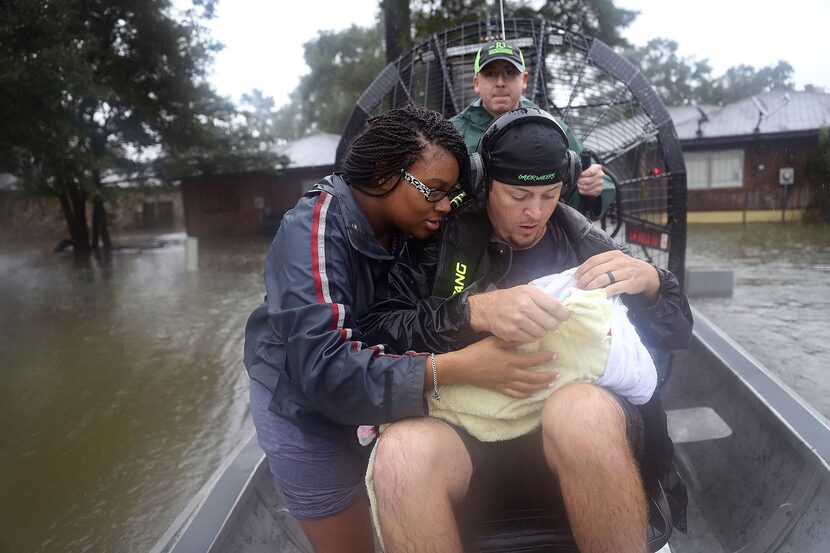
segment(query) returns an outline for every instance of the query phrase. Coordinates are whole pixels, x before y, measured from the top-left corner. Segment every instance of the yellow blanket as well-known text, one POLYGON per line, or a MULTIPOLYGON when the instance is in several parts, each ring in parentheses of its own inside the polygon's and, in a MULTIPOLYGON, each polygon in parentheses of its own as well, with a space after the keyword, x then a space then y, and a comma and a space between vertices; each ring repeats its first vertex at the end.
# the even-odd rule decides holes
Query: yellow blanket
POLYGON ((478 440, 490 442, 508 440, 529 433, 540 425, 539 415, 544 401, 554 390, 571 382, 591 382, 603 375, 610 347, 611 307, 604 289, 590 291, 574 290, 562 303, 571 312, 571 317, 556 330, 550 332, 539 341, 521 346, 519 350, 525 352, 548 351, 557 352, 558 356, 550 362, 532 369, 541 372, 558 372, 559 376, 549 389, 541 391, 526 399, 515 399, 497 392, 465 384, 441 386, 441 401, 435 401, 430 393, 426 394, 431 416, 462 427, 478 440))
MULTIPOLYGON (((558 356, 551 362, 532 369, 541 372, 558 372, 559 376, 550 388, 525 399, 516 399, 493 391, 464 384, 441 386, 441 401, 433 400, 430 390, 426 395, 431 416, 462 427, 480 441, 500 441, 512 439, 531 432, 540 425, 540 414, 544 400, 556 389, 572 382, 591 382, 603 375, 610 347, 611 306, 604 289, 589 291, 575 290, 562 302, 572 316, 556 330, 533 343, 521 346, 518 350, 526 352, 547 351, 557 352, 558 356)), ((366 484, 377 538, 382 549, 383 547, 373 483, 374 456, 382 436, 375 442, 366 475, 366 484)))

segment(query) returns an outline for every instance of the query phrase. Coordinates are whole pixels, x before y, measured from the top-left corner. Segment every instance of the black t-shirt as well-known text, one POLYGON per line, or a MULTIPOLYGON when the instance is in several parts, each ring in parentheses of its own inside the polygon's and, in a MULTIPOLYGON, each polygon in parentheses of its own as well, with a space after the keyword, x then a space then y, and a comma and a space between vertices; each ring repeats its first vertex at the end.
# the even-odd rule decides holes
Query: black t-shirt
POLYGON ((529 248, 521 250, 513 250, 509 272, 498 287, 505 288, 526 284, 535 279, 548 275, 564 271, 580 264, 579 260, 573 247, 558 224, 554 221, 554 225, 548 225, 547 229, 541 240, 535 245, 529 248))

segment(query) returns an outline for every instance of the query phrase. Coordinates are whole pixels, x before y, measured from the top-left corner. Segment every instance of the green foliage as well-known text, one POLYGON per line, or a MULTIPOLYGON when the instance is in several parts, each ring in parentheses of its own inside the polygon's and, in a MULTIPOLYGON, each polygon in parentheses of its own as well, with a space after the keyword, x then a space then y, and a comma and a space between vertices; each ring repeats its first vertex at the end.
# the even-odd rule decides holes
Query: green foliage
POLYGON ((410 0, 380 0, 380 8, 383 15, 384 38, 387 64, 391 62, 412 47, 411 18, 410 0))
MULTIPOLYGON (((504 18, 545 18, 563 27, 596 36, 608 44, 614 46, 627 44, 620 34, 621 30, 626 27, 636 18, 637 12, 616 7, 612 0, 547 0, 540 8, 535 8, 529 0, 504 1, 504 18)), ((490 17, 499 17, 498 4, 494 5, 483 0, 414 0, 412 21, 418 38, 423 39, 436 32, 457 26, 469 22, 474 22, 490 17)))
POLYGON ((545 18, 569 29, 573 29, 596 37, 610 46, 627 46, 628 42, 622 37, 621 32, 636 19, 638 12, 615 7, 613 0, 547 0, 541 9, 536 12, 538 16, 545 18))
MULTIPOLYGON (((412 10, 412 24, 417 42, 423 40, 436 32, 446 30, 468 22, 474 22, 490 17, 498 16, 497 7, 489 6, 485 0, 415 0, 411 2, 412 10)), ((510 13, 506 6, 505 18, 510 13)))
POLYGON ((706 103, 702 98, 711 98, 712 69, 707 60, 698 60, 693 57, 682 57, 677 53, 678 47, 677 42, 662 38, 651 39, 645 47, 629 47, 624 54, 631 62, 641 70, 666 104, 677 105, 690 102, 706 103))
POLYGON ((219 45, 210 39, 201 22, 213 14, 214 0, 195 0, 193 8, 175 16, 169 0, 78 1, 70 0, 5 0, 0 6, 0 115, 4 130, 0 135, 0 171, 17 175, 27 190, 59 198, 77 250, 86 248, 86 201, 94 202, 98 223, 103 215, 103 189, 107 181, 152 176, 154 168, 164 168, 161 175, 172 179, 197 172, 270 163, 267 155, 246 151, 246 133, 231 102, 217 96, 207 83, 207 70, 219 45))
POLYGON ((729 103, 752 96, 761 92, 777 89, 794 89, 793 68, 788 62, 781 60, 777 64, 756 69, 752 66, 742 64, 728 69, 725 73, 714 82, 713 86, 711 103, 729 103))
MULTIPOLYGON (((352 27, 340 32, 327 31, 305 44, 305 60, 310 70, 291 95, 289 103, 278 111, 275 123, 276 132, 280 137, 289 139, 320 131, 341 133, 359 95, 365 90, 386 64, 382 24, 379 22, 369 28, 352 27)), ((513 2, 505 2, 505 17, 545 17, 564 26, 595 34, 612 46, 625 44, 619 32, 636 17, 636 12, 616 8, 611 0, 549 0, 540 8, 532 8, 530 0, 520 0, 513 2)), ((398 30, 401 40, 398 46, 411 44, 411 36, 418 42, 436 32, 454 27, 464 23, 498 16, 498 9, 485 0, 414 0, 409 3, 411 22, 404 24, 400 17, 399 0, 379 0, 380 8, 396 10, 395 25, 409 28, 410 32, 398 30)))
POLYGON ((683 57, 678 54, 678 45, 675 41, 659 38, 649 41, 645 47, 629 47, 623 54, 639 68, 655 88, 665 103, 670 105, 693 104, 721 104, 733 102, 763 92, 780 88, 792 89, 794 85, 792 76, 794 68, 783 60, 772 66, 763 67, 757 70, 753 66, 741 65, 730 68, 720 77, 714 77, 708 60, 698 60, 693 57, 683 57))
POLYGON ((341 133, 345 124, 359 96, 386 65, 381 29, 379 25, 364 29, 354 25, 341 32, 326 31, 304 45, 306 63, 310 69, 310 73, 302 77, 298 86, 292 93, 288 104, 278 111, 276 125, 282 138, 292 138, 318 132, 341 133))

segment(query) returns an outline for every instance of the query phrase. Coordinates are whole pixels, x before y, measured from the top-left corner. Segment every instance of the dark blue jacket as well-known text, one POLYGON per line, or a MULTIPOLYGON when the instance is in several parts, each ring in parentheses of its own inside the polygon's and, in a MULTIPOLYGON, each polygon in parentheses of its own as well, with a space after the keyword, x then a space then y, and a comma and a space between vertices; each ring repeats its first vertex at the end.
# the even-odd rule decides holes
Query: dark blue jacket
POLYGON ((335 425, 379 424, 426 413, 423 391, 425 354, 386 355, 382 346, 367 344, 356 331, 357 320, 368 310, 375 296, 375 283, 383 281, 394 259, 377 241, 367 220, 356 204, 351 190, 339 175, 331 175, 307 192, 285 216, 266 258, 264 274, 267 295, 264 302, 251 313, 246 327, 244 360, 249 376, 272 391, 271 411, 300 425, 304 423, 335 425))

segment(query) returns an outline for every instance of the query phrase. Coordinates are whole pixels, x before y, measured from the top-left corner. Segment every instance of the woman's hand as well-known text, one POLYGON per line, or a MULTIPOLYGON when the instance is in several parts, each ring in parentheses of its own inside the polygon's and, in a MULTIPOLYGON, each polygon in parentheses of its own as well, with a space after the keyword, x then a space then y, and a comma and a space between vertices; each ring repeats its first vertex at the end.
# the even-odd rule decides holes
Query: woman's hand
MULTIPOLYGON (((550 361, 556 357, 556 353, 544 352, 525 354, 517 353, 511 349, 519 345, 514 342, 508 342, 495 337, 489 337, 457 351, 436 356, 439 392, 441 384, 465 383, 495 391, 516 398, 528 397, 546 388, 558 377, 558 373, 546 372, 536 372, 529 369, 550 361)), ((425 387, 428 390, 432 388, 431 370, 427 373, 425 387)))

